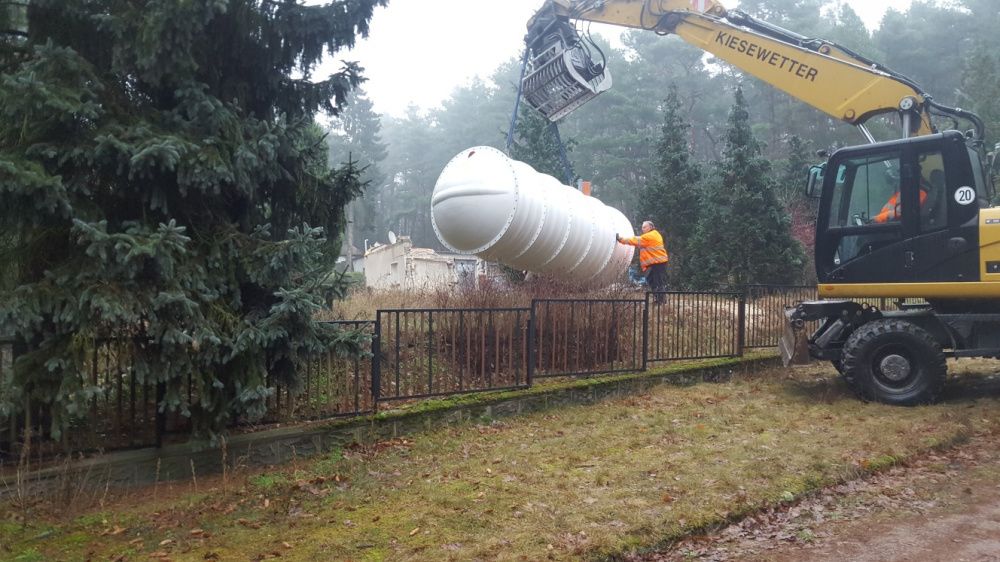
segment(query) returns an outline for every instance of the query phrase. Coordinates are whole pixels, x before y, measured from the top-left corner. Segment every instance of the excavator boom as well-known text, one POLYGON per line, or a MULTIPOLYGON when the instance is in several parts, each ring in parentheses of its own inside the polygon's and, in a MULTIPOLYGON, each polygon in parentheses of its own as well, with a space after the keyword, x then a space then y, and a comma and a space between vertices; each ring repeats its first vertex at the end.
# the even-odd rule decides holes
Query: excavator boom
MULTIPOLYGON (((592 58, 600 52, 576 31, 573 21, 599 22, 675 35, 835 118, 859 127, 873 141, 863 124, 874 116, 889 113, 900 114, 903 122, 903 137, 935 133, 931 117, 932 111, 975 121, 974 116, 938 105, 909 79, 832 42, 808 38, 766 23, 738 11, 731 12, 712 0, 548 0, 529 22, 526 41, 532 54, 532 72, 522 81, 525 100, 552 121, 558 120, 608 88, 612 82, 603 63, 592 58)), ((976 122, 976 128, 981 138, 981 126, 976 122)))

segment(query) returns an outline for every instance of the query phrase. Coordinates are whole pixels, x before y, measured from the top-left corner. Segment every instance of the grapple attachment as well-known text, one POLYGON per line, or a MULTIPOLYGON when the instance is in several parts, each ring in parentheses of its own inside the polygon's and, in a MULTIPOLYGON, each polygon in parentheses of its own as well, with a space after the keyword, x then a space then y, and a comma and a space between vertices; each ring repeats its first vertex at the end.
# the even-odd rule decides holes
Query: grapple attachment
POLYGON ((525 77, 523 84, 523 94, 526 101, 545 116, 550 121, 557 121, 597 95, 611 87, 612 81, 610 74, 603 66, 599 66, 599 72, 594 72, 594 65, 589 59, 589 55, 580 45, 567 49, 556 43, 540 58, 546 59, 533 68, 532 72, 525 77))
POLYGON ((604 65, 603 54, 589 39, 584 40, 566 18, 545 13, 539 13, 530 24, 526 42, 531 52, 531 71, 523 78, 522 87, 523 98, 550 121, 556 121, 612 86, 611 77, 604 65), (598 63, 591 55, 592 48, 602 55, 598 63))

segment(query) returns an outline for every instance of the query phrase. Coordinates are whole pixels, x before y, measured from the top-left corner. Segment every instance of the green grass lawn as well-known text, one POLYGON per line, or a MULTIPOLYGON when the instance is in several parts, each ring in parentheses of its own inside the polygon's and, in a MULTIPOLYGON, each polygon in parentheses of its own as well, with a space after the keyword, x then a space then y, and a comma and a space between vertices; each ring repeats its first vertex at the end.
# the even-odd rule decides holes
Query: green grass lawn
POLYGON ((956 442, 971 433, 1000 429, 1000 385, 991 362, 964 362, 952 370, 972 372, 951 380, 942 404, 906 409, 859 402, 849 393, 830 367, 816 367, 794 371, 776 370, 723 383, 660 387, 645 395, 438 430, 372 446, 352 448, 266 472, 249 472, 191 482, 132 492, 118 501, 90 509, 59 506, 45 515, 34 507, 25 525, 17 519, 24 511, 11 507, 0 525, 0 557, 11 560, 148 560, 151 556, 176 560, 254 560, 278 557, 293 560, 522 560, 596 558, 659 543, 777 502, 789 501, 810 490, 897 462, 918 452, 956 442))

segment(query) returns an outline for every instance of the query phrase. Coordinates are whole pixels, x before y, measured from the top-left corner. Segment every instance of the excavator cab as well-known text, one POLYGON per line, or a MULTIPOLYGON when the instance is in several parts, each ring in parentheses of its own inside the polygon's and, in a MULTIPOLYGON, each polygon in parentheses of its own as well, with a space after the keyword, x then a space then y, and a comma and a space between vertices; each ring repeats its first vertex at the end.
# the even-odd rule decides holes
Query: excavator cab
POLYGON ((582 38, 566 16, 560 16, 548 11, 540 11, 532 20, 525 40, 530 53, 531 71, 522 79, 523 98, 550 121, 555 122, 607 89, 611 88, 612 80, 606 68, 603 53, 589 38, 582 38), (595 51, 601 60, 595 60, 595 51))
POLYGON ((817 222, 816 257, 817 274, 821 284, 857 284, 873 295, 880 295, 880 284, 959 283, 980 281, 979 210, 986 206, 989 192, 977 151, 969 149, 961 132, 951 132, 841 149, 830 158, 823 176, 819 218, 817 222))

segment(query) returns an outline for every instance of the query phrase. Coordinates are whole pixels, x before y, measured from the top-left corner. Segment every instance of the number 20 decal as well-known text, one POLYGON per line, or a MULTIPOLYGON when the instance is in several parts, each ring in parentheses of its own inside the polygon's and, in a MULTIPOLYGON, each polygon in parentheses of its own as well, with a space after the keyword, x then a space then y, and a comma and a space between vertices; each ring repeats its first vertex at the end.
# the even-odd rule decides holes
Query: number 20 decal
POLYGON ((964 186, 956 189, 954 196, 956 202, 961 205, 968 205, 974 202, 976 198, 975 190, 972 187, 964 186))

